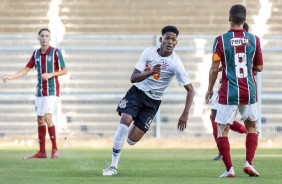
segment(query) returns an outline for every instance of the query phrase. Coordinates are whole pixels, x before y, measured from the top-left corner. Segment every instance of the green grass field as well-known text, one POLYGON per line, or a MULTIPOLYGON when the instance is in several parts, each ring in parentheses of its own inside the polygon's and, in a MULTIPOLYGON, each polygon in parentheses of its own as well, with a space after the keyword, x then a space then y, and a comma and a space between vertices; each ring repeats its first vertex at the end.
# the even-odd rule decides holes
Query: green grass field
POLYGON ((110 162, 111 150, 93 149, 65 149, 61 150, 61 158, 57 159, 24 160, 23 157, 34 153, 34 150, 21 150, 13 149, 9 150, 5 149, 0 150, 0 184, 31 184, 35 183, 44 184, 56 183, 63 184, 82 184, 87 183, 96 184, 103 183, 116 184, 139 183, 145 184, 149 183, 156 184, 164 184, 168 183, 175 184, 192 183, 190 184, 205 183, 210 184, 214 183, 219 184, 221 183, 226 184, 239 184, 248 183, 263 184, 282 183, 282 176, 281 172, 282 166, 282 149, 258 149, 254 163, 261 176, 256 178, 249 177, 242 172, 245 155, 245 150, 241 149, 232 149, 233 163, 236 174, 236 178, 217 178, 226 169, 221 161, 211 161, 212 157, 216 156, 217 153, 215 149, 133 149, 124 149, 119 164, 118 176, 105 177, 101 175, 103 169, 107 167, 106 161, 110 162))

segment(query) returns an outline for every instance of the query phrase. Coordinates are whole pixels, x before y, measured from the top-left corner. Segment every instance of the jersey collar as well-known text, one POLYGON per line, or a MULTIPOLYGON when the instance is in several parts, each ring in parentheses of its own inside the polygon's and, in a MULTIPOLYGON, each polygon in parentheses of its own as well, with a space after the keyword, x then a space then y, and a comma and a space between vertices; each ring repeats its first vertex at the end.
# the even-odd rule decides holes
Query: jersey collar
POLYGON ((50 46, 49 46, 46 52, 47 53, 42 54, 41 52, 41 48, 40 50, 40 54, 43 55, 49 54, 49 52, 50 52, 52 47, 50 46))
POLYGON ((243 29, 231 29, 227 32, 247 32, 243 29))

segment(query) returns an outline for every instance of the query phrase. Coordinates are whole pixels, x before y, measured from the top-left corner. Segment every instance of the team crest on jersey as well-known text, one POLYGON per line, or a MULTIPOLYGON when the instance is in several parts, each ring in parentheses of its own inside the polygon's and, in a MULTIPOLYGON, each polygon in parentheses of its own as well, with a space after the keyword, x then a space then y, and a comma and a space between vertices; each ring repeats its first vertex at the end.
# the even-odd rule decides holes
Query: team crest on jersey
POLYGON ((119 108, 123 109, 126 108, 126 105, 128 101, 126 99, 122 99, 124 100, 120 101, 119 106, 119 108))
POLYGON ((161 60, 162 64, 161 65, 161 70, 167 70, 168 65, 169 66, 166 60, 161 60))
POLYGON ((48 56, 47 61, 50 62, 52 61, 52 56, 48 56))
POLYGON ((249 37, 235 37, 231 39, 230 40, 230 45, 234 47, 241 46, 246 46, 250 45, 249 41, 249 37))

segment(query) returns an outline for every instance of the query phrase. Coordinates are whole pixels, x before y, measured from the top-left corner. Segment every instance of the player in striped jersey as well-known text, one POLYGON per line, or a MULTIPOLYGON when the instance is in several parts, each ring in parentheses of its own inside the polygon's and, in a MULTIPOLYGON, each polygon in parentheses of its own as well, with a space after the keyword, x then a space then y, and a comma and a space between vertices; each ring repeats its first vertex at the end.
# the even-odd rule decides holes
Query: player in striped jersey
POLYGON ((27 158, 46 158, 47 156, 45 148, 46 123, 48 127, 48 131, 52 144, 51 158, 58 158, 58 151, 56 143, 56 138, 55 127, 52 120, 52 115, 55 112, 56 106, 60 91, 60 85, 58 80, 58 76, 65 75, 67 72, 62 54, 60 50, 56 48, 51 47, 49 43, 51 39, 49 29, 44 28, 39 31, 38 36, 41 48, 34 51, 31 58, 27 64, 27 66, 13 75, 3 77, 4 82, 17 78, 21 77, 25 75, 34 67, 37 71, 38 75, 37 74, 38 82, 36 91, 35 106, 35 111, 37 115, 38 129, 38 135, 40 150, 34 155, 27 158))
POLYGON ((254 75, 254 71, 262 72, 263 67, 263 63, 260 45, 260 41, 258 37, 245 31, 243 25, 246 19, 246 10, 244 6, 240 5, 233 5, 229 12, 229 20, 231 23, 231 29, 226 33, 216 38, 214 44, 212 64, 209 75, 209 84, 205 99, 207 103, 213 94, 213 87, 217 77, 220 62, 222 66, 222 83, 218 92, 219 96, 217 112, 215 122, 218 123, 218 138, 217 142, 220 153, 222 155, 226 170, 220 177, 235 177, 235 173, 232 165, 229 145, 228 134, 230 127, 236 117, 237 111, 239 110, 247 130, 246 143, 246 159, 243 171, 251 176, 259 176, 259 174, 252 165, 253 160, 257 146, 258 138, 256 128, 256 123, 258 114, 257 99, 257 89, 254 75))
MULTIPOLYGON (((215 122, 216 112, 217 114, 218 98, 218 91, 216 91, 213 95, 211 99, 211 106, 212 104, 211 111, 210 119, 211 121, 213 130, 213 134, 216 144, 217 142, 217 136, 218 132, 217 127, 217 123, 215 122)), ((246 129, 245 126, 240 124, 240 123, 236 121, 235 120, 231 126, 230 124, 230 129, 234 131, 239 133, 244 134, 246 133, 246 129)), ((243 28, 247 33, 249 29, 249 27, 247 23, 246 23, 243 24, 243 28)), ((219 153, 220 154, 211 160, 220 160, 222 159, 222 155, 219 153)), ((222 67, 220 67, 219 70, 220 73, 222 71, 222 67)), ((220 86, 221 84, 221 78, 220 80, 220 86)))

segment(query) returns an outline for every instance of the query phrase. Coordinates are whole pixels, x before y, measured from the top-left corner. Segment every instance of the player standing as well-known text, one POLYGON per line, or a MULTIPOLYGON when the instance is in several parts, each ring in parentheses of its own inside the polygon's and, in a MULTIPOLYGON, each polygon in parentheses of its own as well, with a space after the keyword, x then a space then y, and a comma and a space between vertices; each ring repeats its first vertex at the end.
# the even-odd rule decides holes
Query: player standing
POLYGON ((35 111, 37 115, 38 129, 38 137, 39 141, 40 149, 36 154, 27 158, 46 158, 47 156, 45 148, 46 123, 48 127, 48 131, 52 144, 51 158, 58 158, 58 151, 56 143, 56 136, 55 127, 52 120, 52 116, 55 110, 60 91, 60 85, 58 80, 58 76, 65 75, 67 72, 62 54, 60 50, 56 48, 51 47, 49 43, 51 39, 49 29, 43 28, 38 33, 38 37, 41 47, 41 48, 34 51, 30 59, 25 68, 24 68, 13 75, 3 77, 3 81, 6 82, 13 79, 21 77, 25 75, 34 67, 37 71, 38 84, 37 85, 35 103, 35 111))
POLYGON ((124 143, 126 137, 128 136, 127 141, 129 145, 134 145, 141 139, 148 130, 158 110, 165 92, 173 76, 175 76, 180 86, 183 86, 187 91, 186 101, 184 109, 178 121, 178 128, 181 132, 186 128, 190 107, 191 107, 194 95, 194 90, 189 77, 178 55, 174 52, 174 48, 176 45, 179 32, 177 28, 173 26, 167 26, 162 29, 162 37, 160 37, 160 41, 161 45, 145 49, 136 65, 131 77, 131 82, 134 83, 125 96, 120 102, 117 109, 118 112, 121 117, 119 125, 114 137, 113 143, 112 160, 111 165, 107 169, 103 170, 103 176, 109 176, 116 175, 118 163, 124 143), (128 129, 133 120, 134 122, 130 130, 128 129))
MULTIPOLYGON (((217 127, 217 123, 215 121, 216 114, 218 103, 218 91, 216 91, 213 95, 211 99, 211 106, 212 104, 211 111, 210 119, 211 121, 213 130, 213 134, 216 144, 217 142, 217 136, 218 132, 217 127)), ((244 126, 239 123, 240 122, 234 121, 232 125, 230 125, 230 129, 233 131, 243 134, 246 134, 246 130, 245 126, 244 126)), ((247 33, 249 29, 249 27, 247 23, 246 23, 243 24, 243 28, 247 33)), ((219 153, 220 154, 211 160, 220 160, 222 159, 222 155, 219 153)), ((219 70, 220 73, 222 71, 222 67, 220 67, 219 70)), ((221 78, 220 80, 220 86, 221 84, 221 78)))
POLYGON ((222 83, 218 92, 219 96, 217 111, 215 122, 218 123, 218 138, 217 142, 220 153, 226 167, 226 171, 219 177, 235 177, 235 173, 232 166, 228 136, 228 131, 236 116, 238 109, 247 129, 246 144, 246 159, 243 171, 251 176, 259 176, 259 174, 252 165, 252 163, 257 147, 258 138, 256 128, 256 123, 258 115, 257 98, 257 89, 254 75, 254 71, 262 72, 263 67, 263 63, 260 45, 260 41, 258 37, 245 31, 243 25, 246 19, 246 8, 241 5, 233 5, 229 12, 229 20, 231 24, 231 29, 226 33, 216 38, 214 43, 213 58, 209 76, 209 84, 205 99, 207 103, 213 94, 213 87, 217 77, 220 62, 222 66, 222 83))

